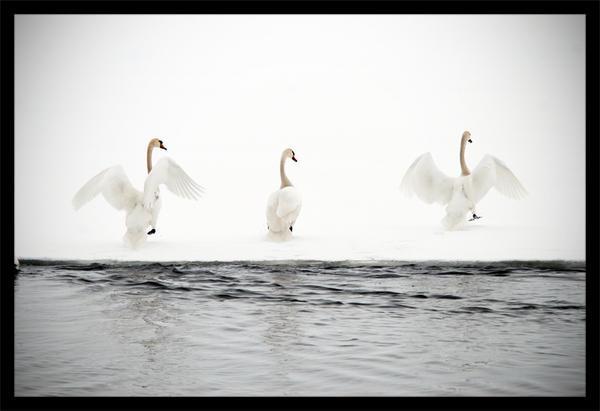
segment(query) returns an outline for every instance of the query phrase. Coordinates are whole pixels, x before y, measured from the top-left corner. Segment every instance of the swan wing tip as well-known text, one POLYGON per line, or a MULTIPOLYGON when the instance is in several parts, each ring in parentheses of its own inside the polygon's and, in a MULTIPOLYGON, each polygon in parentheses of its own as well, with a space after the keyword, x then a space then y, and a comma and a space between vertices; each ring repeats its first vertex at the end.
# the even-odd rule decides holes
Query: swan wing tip
POLYGON ((529 192, 523 187, 521 187, 521 191, 519 192, 518 199, 523 199, 529 196, 529 192))
POLYGON ((71 204, 74 210, 77 211, 83 207, 83 206, 90 200, 85 198, 84 194, 81 190, 76 193, 76 195, 71 199, 71 204))
POLYGON ((411 198, 413 195, 412 189, 411 191, 410 188, 404 185, 402 185, 398 187, 398 188, 402 196, 406 198, 411 198))

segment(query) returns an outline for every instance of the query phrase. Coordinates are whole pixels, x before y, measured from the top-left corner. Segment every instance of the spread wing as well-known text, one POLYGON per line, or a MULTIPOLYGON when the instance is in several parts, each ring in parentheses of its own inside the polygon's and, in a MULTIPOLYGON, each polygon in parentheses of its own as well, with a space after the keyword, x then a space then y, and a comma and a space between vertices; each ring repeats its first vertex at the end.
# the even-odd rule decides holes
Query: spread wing
POLYGON ((204 188, 191 179, 189 176, 175 161, 168 157, 163 157, 154 165, 144 184, 144 207, 148 208, 152 207, 157 197, 156 194, 159 189, 159 185, 164 184, 173 193, 181 197, 191 199, 198 199, 204 191, 204 188))
POLYGON ((452 197, 453 183, 453 179, 441 172, 435 164, 430 153, 425 153, 418 157, 408 169, 403 178, 400 187, 401 191, 409 197, 413 192, 423 201, 427 203, 431 203, 435 202, 443 205, 448 203, 452 197))
POLYGON ((141 197, 141 192, 135 189, 126 175, 121 165, 107 168, 88 181, 75 195, 72 201, 73 207, 77 210, 90 201, 99 194, 102 193, 107 202, 117 210, 129 210, 134 208, 139 197, 141 197))
POLYGON ((494 156, 487 154, 479 163, 474 170, 472 174, 472 201, 476 203, 480 201, 493 186, 501 193, 509 198, 518 199, 523 198, 528 193, 506 164, 494 156))

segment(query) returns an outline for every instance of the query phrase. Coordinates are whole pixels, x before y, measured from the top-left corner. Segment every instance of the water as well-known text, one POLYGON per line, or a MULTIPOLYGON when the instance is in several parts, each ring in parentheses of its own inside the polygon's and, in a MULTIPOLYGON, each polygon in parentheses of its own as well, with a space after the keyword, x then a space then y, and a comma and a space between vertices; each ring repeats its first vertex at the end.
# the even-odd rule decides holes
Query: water
POLYGON ((316 395, 321 396, 375 395, 396 396, 585 396, 585 266, 584 262, 420 263, 394 262, 351 263, 347 262, 107 263, 24 261, 15 282, 15 395, 20 396, 172 396, 316 395))

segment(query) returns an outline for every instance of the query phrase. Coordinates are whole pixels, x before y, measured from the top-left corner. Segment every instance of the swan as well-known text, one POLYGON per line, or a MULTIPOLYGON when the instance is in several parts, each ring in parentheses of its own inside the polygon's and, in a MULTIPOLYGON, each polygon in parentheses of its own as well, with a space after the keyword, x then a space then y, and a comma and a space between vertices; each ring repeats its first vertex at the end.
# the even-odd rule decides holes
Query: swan
POLYGON ((468 168, 465 159, 465 150, 467 142, 472 143, 470 131, 465 131, 461 137, 460 156, 461 176, 454 178, 448 177, 437 168, 430 153, 425 153, 418 157, 408 169, 402 180, 400 188, 408 197, 414 192, 420 200, 430 204, 435 202, 446 206, 446 215, 441 222, 446 229, 455 229, 462 225, 468 212, 472 213, 471 221, 482 218, 476 214, 475 206, 487 193, 493 186, 502 194, 513 199, 523 198, 528 193, 506 164, 494 156, 486 154, 472 172, 468 168))
POLYGON ((167 149, 159 138, 152 138, 147 147, 147 167, 148 175, 145 180, 143 192, 135 189, 120 165, 107 168, 89 180, 75 195, 72 201, 73 208, 77 210, 101 193, 109 204, 118 210, 124 210, 126 214, 125 222, 127 230, 123 238, 127 245, 136 248, 145 242, 146 236, 156 233, 156 226, 158 217, 162 204, 159 186, 163 184, 172 192, 181 197, 192 199, 197 199, 204 192, 204 188, 191 179, 175 161, 168 157, 163 157, 152 166, 152 153, 154 148, 167 149), (145 232, 150 225, 150 231, 145 232))
POLYGON ((285 172, 285 161, 289 158, 296 162, 295 152, 291 148, 287 148, 282 152, 280 160, 280 176, 281 182, 280 189, 272 193, 268 198, 266 212, 268 231, 272 238, 277 239, 286 239, 290 237, 296 220, 300 212, 301 206, 301 196, 299 190, 293 186, 285 172))

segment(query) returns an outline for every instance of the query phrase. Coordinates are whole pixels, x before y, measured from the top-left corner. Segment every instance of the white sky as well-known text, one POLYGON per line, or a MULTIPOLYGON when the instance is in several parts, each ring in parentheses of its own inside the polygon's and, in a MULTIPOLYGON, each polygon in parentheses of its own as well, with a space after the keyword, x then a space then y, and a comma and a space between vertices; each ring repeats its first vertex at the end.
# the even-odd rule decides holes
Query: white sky
POLYGON ((120 253, 132 259, 145 254, 123 251, 124 216, 99 197, 76 213, 71 206, 72 196, 87 180, 108 166, 122 164, 133 185, 141 189, 146 175, 145 150, 150 137, 161 137, 169 152, 155 152, 154 159, 171 155, 208 193, 199 203, 181 199, 163 188, 163 206, 149 258, 165 258, 165 250, 183 249, 191 244, 210 244, 221 251, 206 255, 199 249, 179 257, 192 259, 273 257, 273 247, 262 238, 266 231, 265 207, 268 195, 279 187, 278 160, 283 148, 294 148, 299 163, 288 163, 288 176, 303 195, 303 206, 287 256, 310 259, 317 246, 319 257, 327 258, 327 247, 337 243, 335 255, 351 259, 364 242, 363 256, 377 255, 378 239, 410 243, 416 236, 423 239, 417 254, 406 254, 392 246, 384 257, 400 259, 417 255, 436 257, 453 250, 451 256, 470 258, 511 258, 515 244, 535 250, 518 256, 585 259, 585 17, 581 15, 444 15, 175 15, 171 16, 69 15, 18 15, 15 20, 15 240, 17 257, 93 257, 81 251, 108 244, 104 257, 120 253), (472 170, 486 152, 503 159, 530 192, 528 199, 513 202, 493 190, 478 204, 477 230, 463 232, 434 243, 419 235, 437 234, 444 207, 404 198, 397 189, 404 172, 417 156, 430 150, 438 167, 451 177, 460 174, 458 154, 462 131, 471 130, 473 142, 467 149, 467 162, 472 170), (465 242, 490 245, 465 255, 465 242), (338 247, 341 238, 353 247, 338 247), (505 235, 494 235, 501 227, 505 235))

